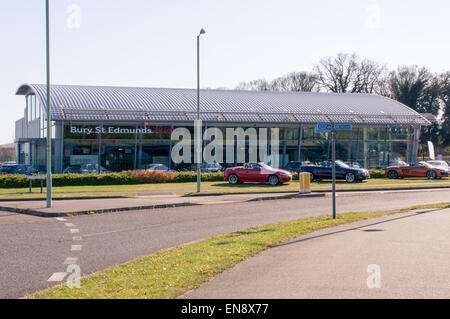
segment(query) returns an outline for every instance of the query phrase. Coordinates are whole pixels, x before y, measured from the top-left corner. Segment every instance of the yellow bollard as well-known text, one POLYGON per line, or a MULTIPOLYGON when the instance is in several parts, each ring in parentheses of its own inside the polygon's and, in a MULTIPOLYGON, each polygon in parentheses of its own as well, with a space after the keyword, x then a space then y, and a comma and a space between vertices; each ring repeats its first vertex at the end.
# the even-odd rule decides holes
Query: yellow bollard
POLYGON ((308 172, 303 172, 299 173, 299 180, 300 184, 299 193, 302 194, 311 193, 310 184, 310 173, 308 172))

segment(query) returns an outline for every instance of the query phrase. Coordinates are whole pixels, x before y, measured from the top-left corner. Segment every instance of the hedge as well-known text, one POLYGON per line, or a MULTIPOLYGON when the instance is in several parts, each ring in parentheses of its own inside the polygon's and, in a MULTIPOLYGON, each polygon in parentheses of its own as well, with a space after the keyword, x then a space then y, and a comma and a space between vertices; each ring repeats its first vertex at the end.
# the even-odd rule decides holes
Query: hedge
MULTIPOLYGON (((171 172, 151 171, 124 171, 120 173, 96 174, 53 174, 52 178, 53 186, 84 186, 107 185, 145 184, 148 183, 163 183, 174 182, 178 183, 187 182, 194 182, 198 179, 196 172, 181 172, 175 173, 171 172)), ((29 182, 26 175, 0 175, 0 188, 24 188, 29 186, 29 182)), ((202 181, 223 181, 223 172, 215 173, 202 173, 202 181)), ((40 180, 32 180, 32 187, 40 187, 40 180)))

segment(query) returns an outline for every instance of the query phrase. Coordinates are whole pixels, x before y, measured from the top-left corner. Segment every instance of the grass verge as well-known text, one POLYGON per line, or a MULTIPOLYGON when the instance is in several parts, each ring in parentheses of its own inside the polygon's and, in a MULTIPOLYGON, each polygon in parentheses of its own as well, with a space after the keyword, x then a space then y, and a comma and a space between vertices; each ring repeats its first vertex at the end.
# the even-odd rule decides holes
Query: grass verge
MULTIPOLYGON (((66 199, 82 197, 90 198, 103 197, 133 197, 133 194, 121 193, 59 193, 51 195, 53 199, 66 199)), ((19 201, 25 199, 45 199, 47 194, 22 194, 0 195, 0 202, 5 199, 10 200, 15 200, 19 201)))
MULTIPOLYGON (((148 184, 118 185, 80 186, 57 186, 53 187, 53 194, 74 193, 101 193, 112 192, 117 193, 122 192, 126 193, 141 192, 195 192, 196 188, 196 183, 187 182, 185 183, 170 183, 148 184)), ((411 178, 407 179, 392 180, 390 179, 371 179, 361 183, 349 184, 344 181, 337 181, 337 189, 364 188, 376 186, 377 187, 404 187, 406 183, 416 187, 439 186, 449 186, 450 180, 447 178, 439 180, 434 180, 411 178)), ((294 191, 298 190, 298 181, 294 181, 283 185, 271 186, 267 184, 259 183, 248 183, 232 185, 225 181, 221 182, 202 182, 202 191, 226 191, 230 192, 241 191, 247 189, 254 192, 267 191, 294 191)), ((0 188, 0 195, 31 195, 28 188, 0 188)), ((311 186, 313 190, 331 189, 331 181, 323 181, 319 182, 313 182, 311 186)), ((38 188, 33 188, 34 195, 41 190, 38 188)))
POLYGON ((309 233, 320 229, 370 218, 405 212, 416 209, 439 208, 450 208, 450 203, 416 206, 394 211, 389 211, 358 213, 352 212, 338 215, 334 221, 330 216, 322 216, 258 226, 227 234, 219 235, 197 242, 160 251, 82 278, 81 283, 81 289, 69 288, 65 285, 60 285, 27 297, 40 299, 75 298, 109 298, 174 298, 189 290, 197 288, 210 279, 240 262, 265 250, 270 247, 290 240, 297 236, 309 233))

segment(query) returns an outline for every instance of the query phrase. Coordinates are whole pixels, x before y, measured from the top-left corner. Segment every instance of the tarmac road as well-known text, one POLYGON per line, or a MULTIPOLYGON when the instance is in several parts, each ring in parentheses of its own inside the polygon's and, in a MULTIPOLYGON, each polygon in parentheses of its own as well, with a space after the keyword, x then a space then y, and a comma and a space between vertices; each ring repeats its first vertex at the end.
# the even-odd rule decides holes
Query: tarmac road
MULTIPOLYGON (((69 217, 62 220, 55 218, 45 218, 22 215, 0 211, 0 298, 18 298, 60 282, 47 282, 50 277, 57 280, 67 272, 67 264, 74 263, 80 266, 82 275, 88 274, 159 250, 190 242, 221 233, 227 233, 251 226, 318 215, 330 214, 331 198, 327 197, 275 200, 255 202, 233 203, 159 209, 69 217), (75 262, 67 258, 78 258, 75 262)), ((340 193, 337 199, 338 213, 353 211, 374 211, 398 209, 420 204, 436 203, 449 201, 450 190, 416 190, 414 191, 388 191, 356 193, 340 193)), ((76 201, 72 201, 71 205, 76 205, 76 201)))

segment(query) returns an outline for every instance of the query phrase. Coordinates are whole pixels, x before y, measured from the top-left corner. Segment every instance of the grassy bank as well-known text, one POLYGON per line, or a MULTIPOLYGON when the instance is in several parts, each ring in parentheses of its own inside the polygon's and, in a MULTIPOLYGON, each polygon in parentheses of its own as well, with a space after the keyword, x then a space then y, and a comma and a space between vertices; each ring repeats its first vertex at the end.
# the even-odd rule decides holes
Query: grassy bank
POLYGON ((265 250, 270 247, 287 241, 297 236, 309 233, 316 230, 369 218, 405 212, 415 209, 436 208, 450 208, 450 203, 431 205, 417 206, 395 211, 387 211, 363 213, 352 213, 340 214, 335 221, 329 216, 322 216, 258 226, 227 234, 215 236, 201 241, 161 251, 124 264, 109 268, 104 271, 82 278, 80 289, 71 289, 64 285, 59 286, 34 294, 29 298, 174 298, 189 290, 197 288, 210 279, 240 262, 265 250))

